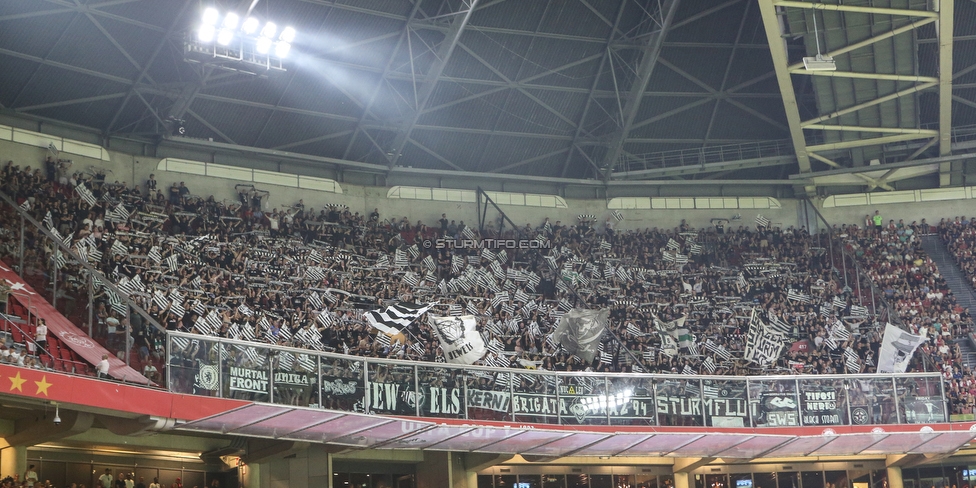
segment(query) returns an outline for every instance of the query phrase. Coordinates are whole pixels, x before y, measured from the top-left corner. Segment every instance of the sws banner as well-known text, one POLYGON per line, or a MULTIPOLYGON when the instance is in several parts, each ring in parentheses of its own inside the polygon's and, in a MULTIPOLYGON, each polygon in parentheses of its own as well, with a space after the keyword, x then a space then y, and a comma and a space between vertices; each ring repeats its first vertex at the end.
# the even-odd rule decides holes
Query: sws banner
POLYGON ((760 399, 761 413, 765 420, 764 426, 800 426, 800 421, 799 406, 797 403, 796 395, 792 393, 772 394, 767 393, 762 395, 760 399))

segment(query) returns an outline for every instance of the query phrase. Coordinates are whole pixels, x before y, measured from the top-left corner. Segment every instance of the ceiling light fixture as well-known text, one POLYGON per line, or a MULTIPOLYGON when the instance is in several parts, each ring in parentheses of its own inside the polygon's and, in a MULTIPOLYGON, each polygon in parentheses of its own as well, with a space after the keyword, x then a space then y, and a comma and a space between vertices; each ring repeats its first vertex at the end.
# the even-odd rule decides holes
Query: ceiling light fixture
POLYGON ((829 56, 825 56, 821 54, 819 40, 819 35, 816 20, 816 12, 815 8, 812 12, 815 35, 815 39, 817 47, 817 55, 814 57, 803 57, 803 63, 806 70, 811 71, 836 71, 836 64, 833 58, 829 56))

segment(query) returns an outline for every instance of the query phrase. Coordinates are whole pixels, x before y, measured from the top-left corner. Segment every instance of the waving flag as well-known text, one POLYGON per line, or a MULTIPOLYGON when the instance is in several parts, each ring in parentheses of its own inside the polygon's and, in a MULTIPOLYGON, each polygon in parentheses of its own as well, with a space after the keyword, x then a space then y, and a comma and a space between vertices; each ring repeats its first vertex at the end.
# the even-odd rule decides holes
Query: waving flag
POLYGON ((375 328, 388 334, 395 335, 399 333, 401 329, 406 327, 430 309, 435 304, 420 305, 412 303, 402 302, 390 306, 385 309, 380 309, 366 312, 364 315, 369 324, 375 328))

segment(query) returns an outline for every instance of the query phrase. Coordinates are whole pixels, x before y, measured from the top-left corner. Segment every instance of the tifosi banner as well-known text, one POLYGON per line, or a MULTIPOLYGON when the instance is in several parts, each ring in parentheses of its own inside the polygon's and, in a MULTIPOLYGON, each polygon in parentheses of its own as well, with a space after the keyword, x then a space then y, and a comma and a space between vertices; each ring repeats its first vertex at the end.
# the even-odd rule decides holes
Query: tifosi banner
POLYGON ((800 393, 802 408, 802 419, 803 425, 841 425, 843 420, 839 406, 838 393, 836 390, 805 390, 800 393))

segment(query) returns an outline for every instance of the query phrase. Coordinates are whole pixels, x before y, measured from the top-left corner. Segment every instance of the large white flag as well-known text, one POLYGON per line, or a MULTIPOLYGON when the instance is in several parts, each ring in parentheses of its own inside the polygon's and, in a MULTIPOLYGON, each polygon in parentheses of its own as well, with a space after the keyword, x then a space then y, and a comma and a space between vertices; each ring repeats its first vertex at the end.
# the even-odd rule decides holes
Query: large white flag
POLYGON ((785 337, 772 329, 762 322, 754 308, 752 314, 747 335, 744 359, 758 363, 763 366, 773 363, 778 359, 786 343, 785 337))
POLYGON ((922 329, 920 335, 914 335, 887 322, 879 353, 877 369, 877 373, 904 373, 917 348, 926 340, 926 330, 922 329))
POLYGON ((476 330, 476 320, 473 314, 455 317, 431 317, 431 323, 440 341, 447 362, 457 364, 472 364, 483 357, 487 350, 483 338, 476 330))

